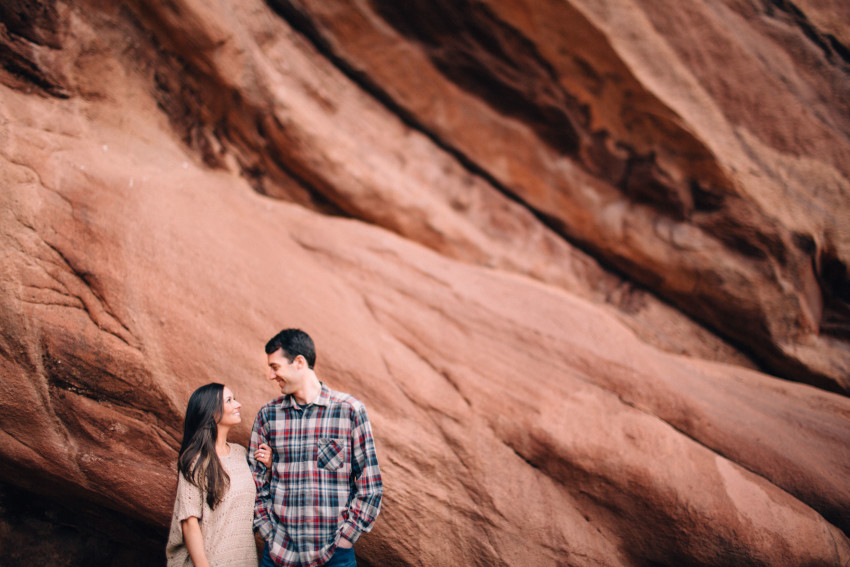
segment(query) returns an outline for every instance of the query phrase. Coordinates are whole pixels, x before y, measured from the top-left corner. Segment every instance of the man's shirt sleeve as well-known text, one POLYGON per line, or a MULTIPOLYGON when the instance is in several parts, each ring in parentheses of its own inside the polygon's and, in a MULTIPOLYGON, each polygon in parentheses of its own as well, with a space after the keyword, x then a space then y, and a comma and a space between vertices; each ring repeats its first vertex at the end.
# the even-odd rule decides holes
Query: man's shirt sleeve
POLYGON ((362 533, 369 532, 380 511, 383 490, 381 477, 370 423, 364 406, 360 405, 352 410, 352 420, 351 439, 352 457, 353 497, 347 512, 347 518, 341 530, 340 535, 354 544, 362 533))
POLYGON ((265 443, 271 446, 267 432, 265 411, 261 410, 256 416, 251 434, 248 455, 248 462, 251 469, 256 487, 256 495, 253 528, 267 542, 273 532, 273 525, 270 513, 272 506, 272 501, 270 491, 270 471, 261 463, 254 458, 254 452, 258 449, 260 444, 265 443))

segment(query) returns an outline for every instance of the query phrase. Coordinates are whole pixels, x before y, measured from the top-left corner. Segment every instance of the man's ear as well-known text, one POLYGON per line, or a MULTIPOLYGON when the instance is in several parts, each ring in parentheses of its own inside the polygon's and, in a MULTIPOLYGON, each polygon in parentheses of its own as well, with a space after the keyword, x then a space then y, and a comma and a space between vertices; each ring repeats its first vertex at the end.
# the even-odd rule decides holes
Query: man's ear
POLYGON ((298 355, 294 358, 293 362, 295 363, 297 369, 301 370, 302 369, 307 365, 306 360, 303 355, 298 355))

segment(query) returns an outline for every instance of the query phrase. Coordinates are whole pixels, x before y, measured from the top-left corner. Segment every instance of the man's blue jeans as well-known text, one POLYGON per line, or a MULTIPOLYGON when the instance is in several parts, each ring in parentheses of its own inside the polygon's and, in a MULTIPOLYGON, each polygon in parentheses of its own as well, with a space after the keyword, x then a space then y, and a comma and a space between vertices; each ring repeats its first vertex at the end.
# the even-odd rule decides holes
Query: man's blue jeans
MULTIPOLYGON (((324 567, 356 567, 357 564, 353 548, 345 548, 337 547, 329 562, 324 565, 324 567)), ((267 544, 266 544, 260 565, 260 567, 276 567, 276 566, 270 557, 267 544)))

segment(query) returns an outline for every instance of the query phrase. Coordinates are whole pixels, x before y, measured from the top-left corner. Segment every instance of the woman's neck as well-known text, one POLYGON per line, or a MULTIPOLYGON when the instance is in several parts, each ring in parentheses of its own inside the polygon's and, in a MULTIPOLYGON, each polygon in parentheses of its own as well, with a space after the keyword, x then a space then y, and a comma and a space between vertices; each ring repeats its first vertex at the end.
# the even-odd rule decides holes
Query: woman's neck
POLYGON ((217 455, 220 456, 227 456, 229 453, 229 447, 227 443, 227 435, 229 431, 229 427, 218 425, 217 437, 215 447, 217 455))

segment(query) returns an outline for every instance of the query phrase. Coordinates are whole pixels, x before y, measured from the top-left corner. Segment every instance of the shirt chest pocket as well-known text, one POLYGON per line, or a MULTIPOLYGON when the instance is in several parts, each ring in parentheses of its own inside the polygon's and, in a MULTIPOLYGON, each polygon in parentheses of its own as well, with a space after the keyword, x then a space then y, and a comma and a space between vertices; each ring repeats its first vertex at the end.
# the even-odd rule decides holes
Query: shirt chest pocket
POLYGON ((343 439, 321 438, 318 440, 317 453, 317 466, 330 471, 336 471, 345 463, 345 443, 343 439))

